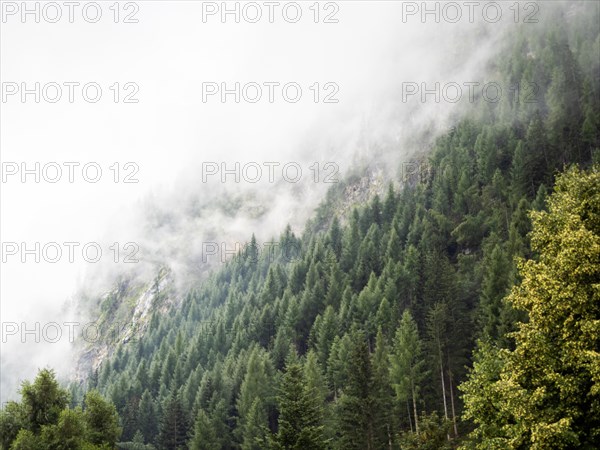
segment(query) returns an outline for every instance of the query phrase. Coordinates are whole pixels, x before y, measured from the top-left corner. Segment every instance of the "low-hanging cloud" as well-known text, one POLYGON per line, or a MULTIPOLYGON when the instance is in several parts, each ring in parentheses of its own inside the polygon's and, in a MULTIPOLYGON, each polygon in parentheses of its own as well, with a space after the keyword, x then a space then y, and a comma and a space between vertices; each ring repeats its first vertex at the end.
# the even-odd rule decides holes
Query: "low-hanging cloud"
MULTIPOLYGON (((99 241, 106 250, 113 242, 138 244, 140 263, 128 265, 105 260, 97 264, 5 264, 2 276, 2 321, 91 321, 90 311, 76 308, 82 297, 93 299, 110 288, 119 275, 150 281, 159 266, 170 266, 182 291, 199 277, 207 267, 201 253, 205 242, 245 243, 253 232, 262 243, 277 237, 288 223, 298 234, 331 185, 322 179, 333 171, 340 181, 358 166, 371 165, 392 177, 400 164, 426 149, 434 137, 448 128, 469 108, 469 102, 423 101, 417 94, 404 101, 407 83, 485 83, 506 32, 516 26, 511 17, 492 24, 477 15, 471 24, 466 14, 458 23, 421 21, 418 15, 407 17, 402 2, 338 2, 337 23, 289 22, 236 23, 202 19, 203 2, 141 2, 137 25, 106 23, 92 29, 87 22, 61 25, 4 24, 2 79, 64 79, 133 82, 139 86, 138 105, 3 105, 2 128, 10 130, 2 139, 3 161, 96 161, 108 168, 114 161, 137 163, 140 182, 134 185, 62 185, 45 189, 38 185, 3 186, 3 240, 51 239, 99 241), (203 83, 224 83, 231 88, 235 83, 294 82, 303 88, 303 100, 293 104, 277 97, 274 102, 220 102, 218 94, 203 101, 203 83), (255 183, 229 174, 222 183, 221 172, 203 179, 207 167, 234 168, 236 163, 264 167, 260 180, 255 183), (302 168, 302 178, 296 182, 288 181, 281 170, 289 162, 302 168), (336 103, 323 103, 326 82, 337 88, 336 103), (267 167, 275 167, 275 181, 269 181, 267 167), (9 195, 21 200, 21 207, 9 203, 9 195)), ((2 345, 1 400, 14 396, 19 379, 31 378, 39 366, 50 365, 66 378, 74 368, 69 344, 28 343, 10 339, 2 345)))

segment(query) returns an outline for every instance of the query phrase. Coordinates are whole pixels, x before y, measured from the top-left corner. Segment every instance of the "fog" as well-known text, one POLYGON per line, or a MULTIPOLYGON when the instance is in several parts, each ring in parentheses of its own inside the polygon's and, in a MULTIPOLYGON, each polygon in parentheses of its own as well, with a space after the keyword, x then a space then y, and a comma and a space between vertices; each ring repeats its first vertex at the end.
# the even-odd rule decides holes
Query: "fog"
POLYGON ((0 196, 3 255, 0 283, 0 312, 2 324, 0 399, 15 398, 19 380, 32 378, 39 367, 50 366, 67 379, 73 369, 70 340, 65 336, 57 342, 34 342, 44 324, 87 321, 86 313, 76 308, 79 292, 102 293, 120 272, 148 278, 159 264, 171 266, 180 283, 196 277, 204 263, 201 250, 206 242, 244 243, 253 232, 261 242, 277 236, 288 223, 299 234, 330 185, 322 180, 333 171, 340 181, 361 161, 392 172, 427 146, 432 138, 452 125, 469 105, 465 88, 461 102, 422 100, 419 94, 403 100, 407 83, 485 83, 504 33, 516 27, 510 9, 503 8, 503 19, 491 24, 479 12, 470 23, 466 7, 458 23, 422 21, 419 14, 407 16, 402 2, 329 2, 340 10, 321 3, 318 24, 308 2, 301 5, 304 18, 292 24, 276 13, 272 24, 265 17, 256 24, 230 18, 223 24, 218 15, 202 17, 208 2, 137 2, 136 23, 122 23, 128 10, 120 10, 119 23, 114 23, 113 11, 103 4, 103 19, 91 24, 75 15, 73 23, 26 20, 3 13, 0 44, 2 82, 46 85, 53 82, 99 83, 103 98, 92 104, 76 94, 72 104, 64 97, 55 103, 12 95, 2 99, 0 144, 3 173, 0 196), (59 262, 34 261, 34 256, 7 255, 5 243, 35 244, 78 242, 72 264, 64 251, 59 262), (54 162, 63 167, 63 177, 55 183, 5 173, 25 162, 29 168, 54 162), (224 82, 230 90, 236 82, 246 87, 245 96, 254 98, 254 82, 263 88, 261 101, 249 103, 242 94, 238 104, 231 93, 222 103, 220 94, 206 95, 224 82), (80 248, 96 241, 104 251, 98 264, 84 261, 80 248), (296 104, 285 100, 279 86, 297 82, 303 94, 296 104), (91 161, 102 169, 102 178, 94 184, 85 180, 80 168, 91 161), (232 170, 237 162, 249 170, 237 181, 229 174, 222 183, 221 164, 232 170), (123 260, 133 247, 125 248, 126 243, 135 243, 137 264, 125 264, 123 260), (299 181, 290 183, 295 171, 282 172, 283 165, 290 164, 303 170, 299 181), (73 183, 69 182, 64 162, 76 163, 73 183), (248 181, 257 165, 264 169, 257 183, 248 181), (278 82, 271 104, 265 82, 278 82), (18 325, 16 334, 7 333, 10 322, 18 325), (113 262, 115 241, 119 250, 118 263, 113 262), (333 12, 337 23, 322 23, 333 12), (22 322, 33 332, 22 337, 22 322), (268 164, 274 167, 274 181, 269 180, 268 164), (137 89, 131 98, 138 103, 123 103, 137 89), (126 174, 136 183, 123 183, 126 174), (319 181, 315 182, 315 167, 319 167, 319 181))

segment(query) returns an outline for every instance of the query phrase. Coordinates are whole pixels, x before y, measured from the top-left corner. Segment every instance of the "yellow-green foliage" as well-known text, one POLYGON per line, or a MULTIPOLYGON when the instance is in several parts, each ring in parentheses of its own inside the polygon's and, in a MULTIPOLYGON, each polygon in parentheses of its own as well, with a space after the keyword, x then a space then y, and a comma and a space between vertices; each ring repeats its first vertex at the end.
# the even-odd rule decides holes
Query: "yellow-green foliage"
POLYGON ((485 342, 480 346, 469 381, 464 384, 465 417, 474 421, 477 427, 467 448, 513 448, 550 449, 600 448, 600 170, 596 167, 586 172, 573 168, 558 178, 554 194, 548 199, 548 212, 532 212, 533 230, 531 234, 532 249, 540 256, 518 264, 522 282, 513 288, 507 299, 516 308, 527 312, 529 321, 521 324, 513 336, 516 344, 514 351, 496 349, 485 342))

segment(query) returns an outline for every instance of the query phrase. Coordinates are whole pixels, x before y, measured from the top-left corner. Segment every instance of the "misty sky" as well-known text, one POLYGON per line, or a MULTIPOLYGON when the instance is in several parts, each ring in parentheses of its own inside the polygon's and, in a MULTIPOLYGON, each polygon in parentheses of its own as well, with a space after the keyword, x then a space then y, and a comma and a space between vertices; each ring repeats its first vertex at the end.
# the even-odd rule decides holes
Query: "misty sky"
MULTIPOLYGON (((315 23, 311 2, 301 4, 303 16, 297 23, 288 23, 276 9, 273 24, 265 16, 257 23, 221 21, 218 14, 202 19, 203 2, 146 1, 120 5, 119 23, 115 23, 111 2, 101 2, 102 18, 96 23, 87 23, 77 9, 71 24, 64 5, 62 19, 56 23, 10 14, 4 8, 0 34, 0 76, 5 94, 9 86, 77 82, 71 104, 64 86, 60 102, 36 101, 31 93, 23 104, 20 93, 1 99, 0 145, 4 176, 6 163, 63 165, 62 177, 57 183, 37 182, 29 175, 23 184, 19 174, 5 177, 0 187, 1 243, 19 243, 78 242, 73 264, 64 253, 59 263, 34 262, 32 255, 22 264, 20 254, 5 256, 0 271, 0 321, 28 324, 85 320, 65 305, 84 282, 100 277, 100 266, 120 270, 107 246, 115 242, 122 244, 135 241, 146 255, 165 255, 166 241, 173 259, 191 245, 190 235, 148 237, 137 212, 152 202, 185 217, 184 201, 191 191, 216 202, 224 189, 251 190, 271 213, 254 222, 244 216, 230 221, 216 215, 191 224, 182 216, 179 229, 200 234, 207 228, 222 230, 224 239, 247 239, 249 233, 276 234, 289 222, 299 231, 328 186, 308 182, 311 163, 337 163, 341 179, 357 153, 365 152, 365 136, 397 143, 390 161, 397 165, 412 149, 403 146, 404 139, 420 126, 433 121, 443 130, 456 106, 452 102, 402 104, 402 82, 485 82, 484 65, 491 57, 511 12, 504 8, 504 21, 482 24, 480 11, 472 25, 466 16, 458 23, 423 23, 415 16, 403 23, 402 2, 329 2, 321 2, 319 23, 315 23), (292 203, 289 185, 277 189, 266 181, 266 171, 260 183, 220 184, 217 176, 208 184, 202 184, 202 162, 226 162, 232 167, 236 163, 295 162, 303 168, 304 196, 300 205, 292 203), (266 87, 259 103, 221 101, 217 94, 203 102, 202 82, 299 84, 303 97, 296 103, 285 102, 280 88, 275 88, 274 103, 266 101, 266 87), (98 242, 105 248, 101 264, 85 263, 80 248, 87 242, 98 242), (96 103, 85 102, 80 86, 92 82, 102 87, 102 98, 96 103), (94 162, 104 171, 97 184, 84 181, 81 166, 94 162), (113 182, 113 163, 118 163, 120 180, 137 167, 136 183, 113 182), (72 184, 64 162, 77 163, 72 184), (322 102, 335 86, 337 103, 322 102), (137 86, 136 103, 122 102, 137 86), (138 23, 121 23, 133 11, 138 23), (314 83, 319 83, 319 103, 314 103, 314 83), (328 14, 338 23, 322 23, 328 14)), ((22 344, 19 336, 2 336, 0 396, 4 399, 14 394, 15 380, 32 377, 38 367, 49 365, 68 376, 70 356, 66 336, 58 343, 22 344)), ((281 182, 281 170, 274 171, 281 182)), ((45 93, 54 96, 51 86, 45 93)))

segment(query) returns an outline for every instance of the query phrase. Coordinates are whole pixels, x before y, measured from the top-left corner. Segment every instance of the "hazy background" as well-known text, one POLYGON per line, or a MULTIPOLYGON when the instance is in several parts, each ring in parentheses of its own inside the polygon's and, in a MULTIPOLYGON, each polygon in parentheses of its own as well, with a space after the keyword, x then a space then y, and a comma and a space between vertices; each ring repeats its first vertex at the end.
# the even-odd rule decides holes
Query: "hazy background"
MULTIPOLYGON (((137 24, 113 23, 109 3, 102 3, 104 17, 96 24, 87 23, 77 13, 73 24, 63 18, 58 24, 23 22, 13 15, 0 24, 0 80, 4 82, 96 82, 103 87, 103 98, 96 104, 85 103, 78 91, 74 103, 20 102, 16 95, 1 104, 0 145, 2 162, 80 162, 97 162, 105 170, 100 183, 86 183, 76 168, 76 183, 68 183, 65 175, 57 184, 25 182, 14 176, 0 186, 1 242, 63 242, 138 243, 143 262, 165 262, 190 274, 189 261, 197 261, 197 252, 207 237, 244 242, 253 231, 263 240, 279 233, 288 222, 298 233, 329 185, 311 182, 311 163, 338 163, 340 180, 355 160, 369 158, 383 142, 386 149, 376 162, 393 168, 418 149, 408 143, 411 136, 433 125, 438 132, 451 125, 458 106, 447 102, 402 103, 401 82, 485 82, 486 63, 492 60, 503 32, 514 22, 505 6, 503 20, 495 24, 484 23, 479 12, 474 23, 422 23, 416 15, 403 24, 401 2, 340 1, 336 24, 314 23, 307 3, 302 3, 305 16, 297 24, 288 23, 276 12, 275 23, 221 23, 216 16, 202 23, 202 2, 138 2, 137 24), (202 184, 200 167, 203 161, 223 162, 298 162, 304 171, 301 184, 230 182, 202 184), (277 88, 275 103, 220 103, 217 95, 202 104, 201 83, 206 82, 297 82, 303 87, 303 97, 297 104, 284 103, 277 88), (338 84, 337 104, 314 103, 308 87, 316 82, 338 84), (109 88, 114 82, 138 84, 137 104, 114 103, 109 88), (139 166, 136 184, 113 183, 109 165, 133 162, 139 166), (220 212, 219 198, 233 193, 244 195, 245 202, 234 218, 220 212), (195 203, 207 205, 200 219, 189 211, 195 203), (160 219, 169 216, 168 227, 160 219)), ((85 320, 74 312, 75 293, 87 284, 103 288, 114 272, 126 269, 112 262, 106 246, 102 262, 96 265, 84 262, 77 250, 75 263, 48 263, 22 262, 14 255, 0 269, 0 314, 2 322, 46 323, 85 320)), ((66 377, 72 368, 67 336, 58 343, 34 343, 31 334, 24 345, 18 336, 8 336, 0 348, 0 397, 4 400, 15 395, 18 380, 33 377, 38 367, 49 365, 66 377)))

